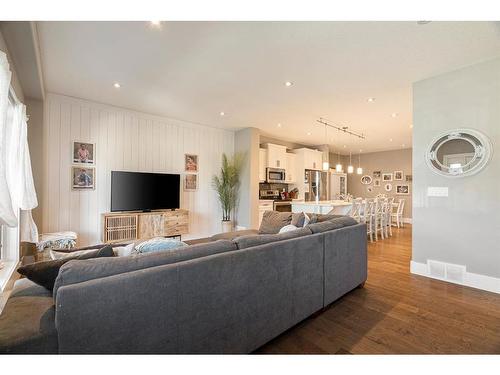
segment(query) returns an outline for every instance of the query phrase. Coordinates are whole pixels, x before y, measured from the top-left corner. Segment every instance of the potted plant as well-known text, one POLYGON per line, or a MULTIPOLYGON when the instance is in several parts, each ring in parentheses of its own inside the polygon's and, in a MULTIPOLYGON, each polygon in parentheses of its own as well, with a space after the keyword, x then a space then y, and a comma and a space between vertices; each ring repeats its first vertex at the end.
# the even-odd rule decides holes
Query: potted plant
POLYGON ((215 175, 212 180, 213 186, 217 193, 222 209, 222 232, 228 232, 232 231, 233 223, 231 216, 238 203, 238 196, 240 184, 240 174, 243 166, 244 156, 241 154, 235 154, 231 159, 223 152, 222 159, 222 167, 219 175, 215 175))

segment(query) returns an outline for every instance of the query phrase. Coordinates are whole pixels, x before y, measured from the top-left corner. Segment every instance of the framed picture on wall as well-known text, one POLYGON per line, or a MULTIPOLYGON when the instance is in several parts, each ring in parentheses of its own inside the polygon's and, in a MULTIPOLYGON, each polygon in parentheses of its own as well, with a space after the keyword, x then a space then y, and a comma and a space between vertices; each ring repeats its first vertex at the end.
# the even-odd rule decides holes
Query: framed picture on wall
POLYGON ((382 176, 382 180, 385 182, 392 181, 393 179, 393 174, 391 173, 383 173, 382 176))
POLYGON ((380 187, 381 185, 381 181, 378 177, 377 179, 374 179, 374 186, 376 187, 380 187))
POLYGON ((409 185, 397 185, 396 188, 396 194, 399 195, 409 195, 409 185))
POLYGON ((397 181, 402 181, 403 179, 403 171, 394 171, 394 180, 397 181))
POLYGON ((371 176, 367 175, 365 175, 361 177, 361 183, 367 185, 371 184, 372 183, 372 179, 371 176))
POLYGON ((72 160, 74 164, 95 165, 95 159, 96 147, 95 143, 84 142, 80 141, 72 141, 72 160))
POLYGON ((186 174, 184 178, 184 191, 196 191, 197 189, 197 177, 199 177, 195 174, 186 174))
POLYGON ((373 186, 367 186, 367 192, 370 193, 373 191, 373 186))
POLYGON ((373 173, 373 177, 375 178, 379 178, 377 179, 381 178, 381 171, 374 171, 373 173))
POLYGON ((198 172, 198 155, 190 154, 185 154, 185 172, 198 172))
POLYGON ((406 182, 412 182, 412 175, 406 175, 406 182))
POLYGON ((80 167, 74 166, 71 167, 72 173, 71 172, 72 180, 72 190, 90 190, 95 189, 95 167, 80 167))
POLYGON ((387 182, 384 186, 385 191, 389 192, 392 191, 392 184, 388 183, 387 182))

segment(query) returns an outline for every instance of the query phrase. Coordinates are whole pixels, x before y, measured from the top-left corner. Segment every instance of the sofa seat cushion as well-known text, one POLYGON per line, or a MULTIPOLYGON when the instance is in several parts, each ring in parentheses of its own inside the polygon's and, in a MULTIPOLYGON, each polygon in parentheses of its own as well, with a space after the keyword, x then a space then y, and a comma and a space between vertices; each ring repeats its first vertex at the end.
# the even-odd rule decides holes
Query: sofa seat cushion
POLYGON ((219 241, 204 243, 196 245, 186 246, 172 251, 138 254, 126 257, 119 257, 96 259, 75 262, 71 261, 62 266, 57 277, 54 288, 54 296, 57 296, 57 290, 63 286, 82 282, 90 280, 152 267, 180 262, 219 253, 236 250, 237 248, 233 242, 225 240, 219 240, 219 241))
POLYGON ((243 249, 256 246, 262 245, 268 243, 290 239, 304 236, 309 235, 313 232, 307 227, 306 227, 278 234, 262 234, 242 236, 237 238, 233 240, 239 249, 243 249))
POLYGON ((215 241, 223 239, 232 241, 234 239, 241 236, 258 234, 258 230, 240 230, 238 231, 234 231, 223 233, 221 233, 211 236, 211 240, 215 241))
POLYGON ((8 300, 0 317, 0 353, 9 354, 21 353, 38 354, 49 353, 56 354, 58 351, 58 345, 57 332, 55 326, 55 307, 51 292, 45 288, 36 284, 28 279, 21 279, 16 281, 14 288, 8 300))
POLYGON ((320 233, 341 228, 348 226, 359 224, 356 220, 348 216, 338 216, 338 217, 325 221, 313 223, 308 225, 312 233, 320 233))

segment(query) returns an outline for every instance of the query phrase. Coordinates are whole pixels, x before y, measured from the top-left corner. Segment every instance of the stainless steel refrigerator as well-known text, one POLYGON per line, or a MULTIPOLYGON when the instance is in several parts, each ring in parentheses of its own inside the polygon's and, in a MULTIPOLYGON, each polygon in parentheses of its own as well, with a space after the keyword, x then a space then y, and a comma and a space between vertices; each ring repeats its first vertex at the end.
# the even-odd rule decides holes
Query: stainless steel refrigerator
POLYGON ((330 180, 328 171, 307 170, 306 168, 305 173, 305 193, 304 195, 305 201, 321 201, 330 200, 330 191, 329 186, 330 180))

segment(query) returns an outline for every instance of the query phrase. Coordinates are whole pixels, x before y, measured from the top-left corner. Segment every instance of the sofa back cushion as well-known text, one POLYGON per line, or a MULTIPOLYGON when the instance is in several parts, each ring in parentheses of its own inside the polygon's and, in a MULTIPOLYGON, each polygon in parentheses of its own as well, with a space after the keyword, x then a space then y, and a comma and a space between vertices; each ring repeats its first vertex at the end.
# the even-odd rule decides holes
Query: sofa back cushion
POLYGON ((101 259, 96 259, 76 262, 70 261, 61 267, 54 286, 54 296, 56 296, 58 290, 61 286, 78 283, 90 280, 133 271, 163 265, 170 264, 224 252, 236 250, 237 248, 233 242, 225 240, 216 241, 183 247, 172 251, 138 254, 127 257, 120 257, 101 259))
POLYGON ((265 211, 263 216, 259 230, 259 234, 275 234, 279 232, 281 228, 287 225, 291 224, 292 218, 292 212, 265 211))
POLYGON ((290 239, 304 236, 309 235, 313 232, 307 227, 299 228, 299 229, 278 234, 270 234, 252 235, 242 236, 235 239, 233 241, 239 249, 243 249, 256 246, 262 245, 268 243, 290 239))
POLYGON ((348 226, 359 224, 356 220, 348 216, 339 216, 332 219, 325 221, 313 223, 308 225, 309 229, 314 233, 320 233, 341 228, 348 226))

